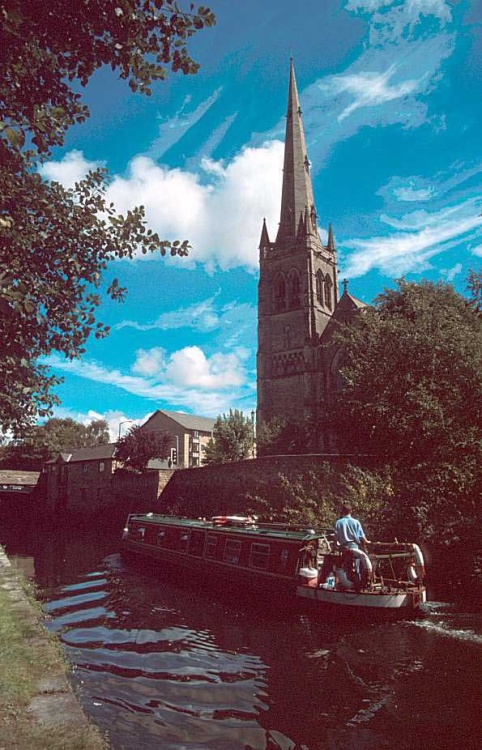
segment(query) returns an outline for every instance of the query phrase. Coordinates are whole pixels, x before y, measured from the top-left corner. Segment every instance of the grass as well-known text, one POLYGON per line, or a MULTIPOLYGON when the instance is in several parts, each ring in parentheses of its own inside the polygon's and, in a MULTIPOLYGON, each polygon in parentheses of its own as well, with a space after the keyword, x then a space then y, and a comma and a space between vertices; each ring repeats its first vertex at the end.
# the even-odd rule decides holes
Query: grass
MULTIPOLYGON (((59 645, 53 636, 47 633, 39 623, 15 610, 12 599, 8 591, 0 587, 0 750, 105 750, 109 747, 99 732, 86 720, 84 728, 65 725, 55 726, 38 724, 26 711, 30 702, 38 693, 38 684, 41 679, 66 672, 66 663, 62 657, 59 645)), ((39 605, 32 601, 32 605, 41 614, 39 605)))

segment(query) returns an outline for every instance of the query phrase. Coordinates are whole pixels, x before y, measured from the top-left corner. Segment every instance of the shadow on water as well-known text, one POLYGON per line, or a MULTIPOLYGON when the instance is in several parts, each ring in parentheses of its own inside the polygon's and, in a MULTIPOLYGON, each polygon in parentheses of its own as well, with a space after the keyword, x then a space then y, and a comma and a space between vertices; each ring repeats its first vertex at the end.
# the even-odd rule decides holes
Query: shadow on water
POLYGON ((91 533, 69 537, 58 530, 50 535, 18 539, 0 539, 20 566, 30 569, 47 616, 48 627, 58 634, 74 669, 73 679, 87 713, 109 735, 113 748, 140 748, 230 750, 370 750, 462 747, 473 750, 482 746, 477 721, 481 697, 481 663, 482 627, 480 614, 439 602, 430 602, 421 617, 413 621, 375 622, 324 616, 292 607, 282 597, 267 603, 260 595, 231 590, 223 593, 185 572, 179 580, 153 573, 152 567, 126 565, 117 553, 118 540, 91 533))

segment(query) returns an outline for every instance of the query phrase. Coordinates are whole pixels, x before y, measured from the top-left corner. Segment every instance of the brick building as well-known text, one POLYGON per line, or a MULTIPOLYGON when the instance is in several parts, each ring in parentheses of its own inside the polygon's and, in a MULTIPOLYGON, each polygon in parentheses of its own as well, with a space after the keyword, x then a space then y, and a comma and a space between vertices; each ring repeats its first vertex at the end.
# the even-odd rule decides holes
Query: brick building
POLYGON ((206 446, 212 435, 215 419, 164 410, 158 410, 141 426, 144 431, 166 431, 172 435, 171 460, 170 466, 182 468, 199 467, 203 462, 203 454, 206 446))
POLYGON ((57 457, 46 463, 44 469, 46 476, 46 492, 49 506, 57 512, 67 509, 88 507, 94 510, 101 508, 110 493, 112 476, 117 468, 122 465, 114 459, 116 446, 115 442, 107 444, 76 449, 71 452, 60 452, 57 457))
POLYGON ((280 222, 275 241, 270 240, 267 225, 263 222, 260 244, 260 272, 258 290, 257 417, 258 424, 279 417, 288 422, 298 422, 310 417, 321 424, 319 449, 324 452, 333 449, 329 435, 322 428, 322 414, 339 382, 338 372, 343 354, 330 343, 335 327, 345 322, 366 305, 348 294, 346 281, 340 299, 338 294, 337 255, 332 228, 329 224, 326 245, 321 242, 318 230, 318 217, 315 205, 308 157, 293 64, 291 61, 288 99, 280 222))

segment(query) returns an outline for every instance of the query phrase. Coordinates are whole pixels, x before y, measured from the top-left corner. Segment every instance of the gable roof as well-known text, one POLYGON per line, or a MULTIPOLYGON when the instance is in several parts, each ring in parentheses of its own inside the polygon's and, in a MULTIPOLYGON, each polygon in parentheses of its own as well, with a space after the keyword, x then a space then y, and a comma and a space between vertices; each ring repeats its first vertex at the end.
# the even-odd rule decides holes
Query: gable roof
POLYGON ((338 303, 337 308, 344 311, 348 310, 368 308, 370 305, 359 300, 353 296, 347 291, 345 290, 342 295, 338 303))
POLYGON ((73 449, 69 452, 62 452, 57 455, 56 458, 46 462, 46 464, 53 464, 58 462, 71 463, 92 460, 104 460, 113 458, 118 443, 110 443, 101 445, 85 447, 83 448, 73 449))
POLYGON ((161 414, 173 420, 187 430, 196 430, 206 432, 212 432, 215 423, 215 419, 206 417, 202 417, 179 412, 174 412, 160 409, 155 411, 143 426, 147 425, 157 414, 161 414))

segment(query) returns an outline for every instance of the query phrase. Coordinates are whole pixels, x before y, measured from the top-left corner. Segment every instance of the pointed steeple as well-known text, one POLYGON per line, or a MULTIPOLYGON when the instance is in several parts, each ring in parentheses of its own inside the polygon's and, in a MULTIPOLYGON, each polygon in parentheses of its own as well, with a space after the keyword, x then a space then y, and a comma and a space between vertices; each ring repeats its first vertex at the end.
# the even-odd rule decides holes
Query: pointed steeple
POLYGON ((266 223, 266 219, 264 217, 263 222, 263 224, 261 236, 259 245, 259 249, 265 248, 266 247, 270 245, 270 241, 269 237, 266 223))
POLYGON ((281 213, 277 242, 292 241, 296 236, 300 218, 305 215, 306 209, 311 217, 316 217, 309 163, 307 152, 293 62, 291 58, 285 145, 281 213))
POLYGON ((304 218, 301 214, 298 225, 297 236, 296 234, 297 239, 304 239, 306 236, 306 223, 304 218))
POLYGON ((327 249, 332 253, 336 251, 334 240, 331 221, 329 225, 328 236, 327 249))

